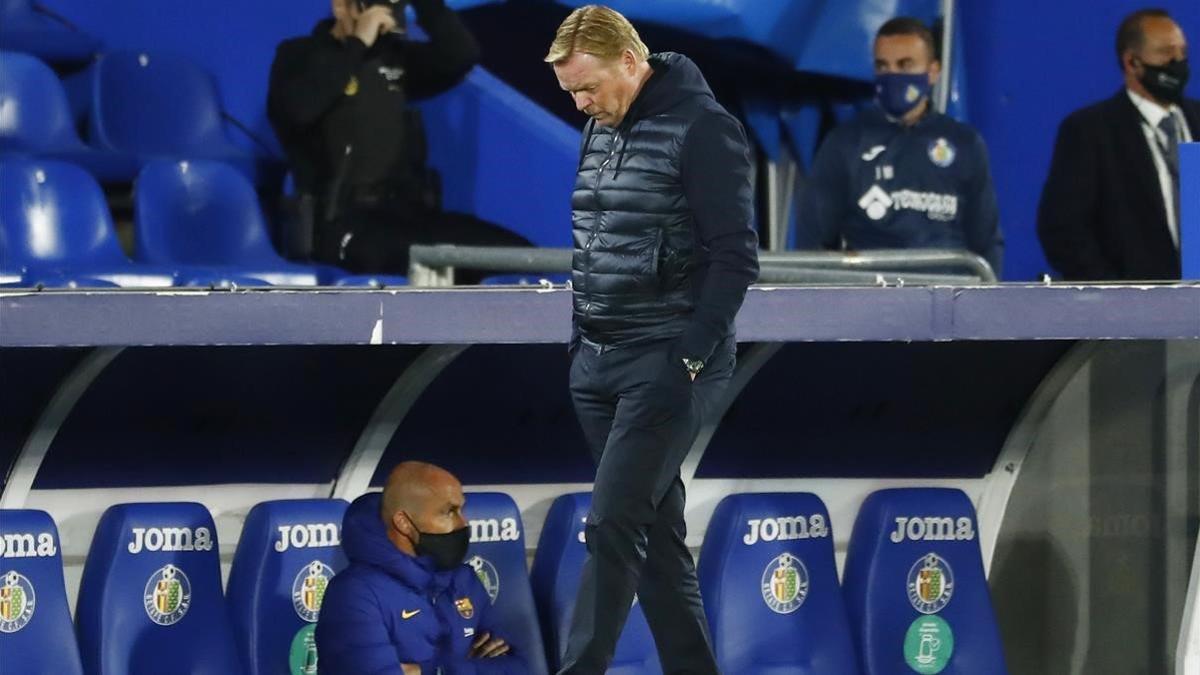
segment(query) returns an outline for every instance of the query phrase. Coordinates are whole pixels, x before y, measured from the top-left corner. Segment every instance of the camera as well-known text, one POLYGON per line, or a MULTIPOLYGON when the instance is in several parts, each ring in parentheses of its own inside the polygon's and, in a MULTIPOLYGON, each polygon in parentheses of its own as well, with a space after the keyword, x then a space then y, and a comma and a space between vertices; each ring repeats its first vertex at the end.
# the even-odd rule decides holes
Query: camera
POLYGON ((382 6, 390 8, 397 24, 396 28, 390 33, 399 36, 405 36, 407 32, 407 19, 406 10, 409 3, 408 0, 357 0, 360 10, 364 11, 369 8, 376 6, 382 6))

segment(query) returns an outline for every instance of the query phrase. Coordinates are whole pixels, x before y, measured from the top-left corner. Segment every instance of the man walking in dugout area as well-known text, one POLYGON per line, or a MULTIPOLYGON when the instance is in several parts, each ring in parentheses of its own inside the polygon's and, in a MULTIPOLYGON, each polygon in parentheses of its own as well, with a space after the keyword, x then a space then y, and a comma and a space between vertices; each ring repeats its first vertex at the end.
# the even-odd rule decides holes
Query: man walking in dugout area
POLYGON ((676 53, 651 54, 627 19, 609 8, 591 5, 574 10, 559 28, 545 61, 551 64, 560 85, 588 117, 573 195, 573 331, 571 343, 570 393, 597 470, 585 533, 588 551, 562 668, 564 674, 605 673, 636 593, 645 611, 665 673, 717 674, 693 560, 685 543, 684 490, 679 469, 703 422, 714 415, 735 364, 734 318, 758 272, 756 235, 752 225, 752 167, 743 126, 718 103, 695 63, 676 53))

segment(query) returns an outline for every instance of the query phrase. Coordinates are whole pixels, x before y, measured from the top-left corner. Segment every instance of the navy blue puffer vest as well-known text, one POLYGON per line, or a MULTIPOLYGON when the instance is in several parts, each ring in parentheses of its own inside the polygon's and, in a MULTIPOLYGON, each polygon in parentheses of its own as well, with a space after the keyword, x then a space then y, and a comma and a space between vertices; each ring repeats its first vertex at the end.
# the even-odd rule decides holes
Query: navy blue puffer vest
POLYGON ((681 149, 692 122, 717 104, 697 68, 686 57, 668 53, 650 57, 655 72, 620 126, 614 129, 589 124, 582 147, 581 160, 572 196, 574 253, 573 258, 574 320, 580 336, 601 344, 620 345, 678 336, 693 307, 693 273, 698 254, 690 209, 684 195, 680 172, 681 149))

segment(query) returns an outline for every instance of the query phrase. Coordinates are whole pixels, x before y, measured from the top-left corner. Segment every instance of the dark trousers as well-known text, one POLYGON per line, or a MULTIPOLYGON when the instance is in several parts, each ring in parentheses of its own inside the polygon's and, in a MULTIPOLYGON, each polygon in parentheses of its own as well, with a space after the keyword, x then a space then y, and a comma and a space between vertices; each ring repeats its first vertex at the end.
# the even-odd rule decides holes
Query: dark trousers
MULTIPOLYGON (((348 206, 335 222, 327 224, 318 234, 316 245, 316 257, 319 261, 338 266, 357 274, 407 275, 409 271, 409 247, 414 244, 455 244, 467 246, 529 246, 530 242, 522 236, 468 214, 423 209, 396 204, 377 204, 368 206, 348 206)), ((484 271, 460 270, 456 272, 456 282, 462 284, 476 284, 489 273, 484 271)))
POLYGON ((585 529, 588 555, 583 571, 561 674, 603 674, 609 665, 636 592, 648 620, 665 674, 703 675, 717 673, 693 559, 685 543, 684 490, 679 471, 703 421, 710 419, 735 367, 735 346, 732 338, 719 346, 697 379, 692 382, 681 361, 671 356, 672 341, 609 349, 583 341, 575 350, 570 371, 570 389, 574 405, 597 469, 591 506, 585 529))

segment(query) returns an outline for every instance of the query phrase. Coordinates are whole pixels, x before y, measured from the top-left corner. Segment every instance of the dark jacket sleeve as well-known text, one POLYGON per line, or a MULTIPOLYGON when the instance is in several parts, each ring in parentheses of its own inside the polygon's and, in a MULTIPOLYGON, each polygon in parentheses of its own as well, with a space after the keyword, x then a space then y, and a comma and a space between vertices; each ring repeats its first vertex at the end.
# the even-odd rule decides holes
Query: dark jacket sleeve
POLYGON ((322 673, 337 674, 403 675, 401 664, 397 659, 396 650, 384 624, 379 600, 368 585, 357 580, 335 578, 323 601, 320 619, 316 631, 316 638, 322 673))
POLYGON ((268 94, 268 117, 281 138, 297 133, 312 125, 344 96, 346 88, 366 53, 366 45, 354 37, 349 37, 342 43, 303 38, 282 43, 277 50, 270 74, 268 94))
POLYGON ((1117 269, 1104 255, 1093 229, 1098 217, 1097 211, 1099 183, 1096 147, 1085 131, 1084 119, 1072 115, 1060 125, 1049 172, 1039 203, 1037 227, 1040 240, 1049 263, 1068 279, 1100 280, 1117 276, 1117 269))
POLYGON ((681 155, 681 177, 685 195, 692 213, 699 243, 707 252, 708 270, 696 299, 694 311, 680 339, 678 356, 707 360, 719 342, 733 332, 735 317, 744 299, 747 288, 758 277, 757 236, 753 226, 753 169, 745 134, 739 122, 730 115, 712 112, 698 119, 687 132, 681 155))
POLYGON ((478 43, 465 25, 454 11, 445 6, 444 0, 412 0, 418 22, 429 36, 430 42, 408 42, 408 74, 406 92, 410 97, 418 99, 436 95, 456 85, 481 60, 481 51, 478 43))
POLYGON ((796 248, 803 250, 840 249, 841 228, 850 199, 847 193, 849 179, 845 169, 847 149, 844 140, 845 134, 836 129, 823 142, 815 157, 811 173, 807 178, 798 202, 796 248))
MULTIPOLYGON (((443 666, 443 672, 447 675, 527 675, 529 669, 522 655, 513 651, 501 656, 490 658, 458 658, 443 666)), ((480 582, 473 575, 470 580, 474 588, 471 593, 474 605, 480 613, 476 634, 488 633, 492 638, 498 637, 504 640, 505 636, 504 627, 495 624, 490 598, 480 582)))
POLYGON ((974 141, 975 148, 973 154, 976 163, 966 185, 965 194, 966 209, 962 221, 968 249, 984 257, 991 266, 998 278, 1002 273, 1004 246, 1004 239, 999 224, 999 215, 995 191, 990 170, 990 163, 987 148, 982 138, 976 135, 974 141))

